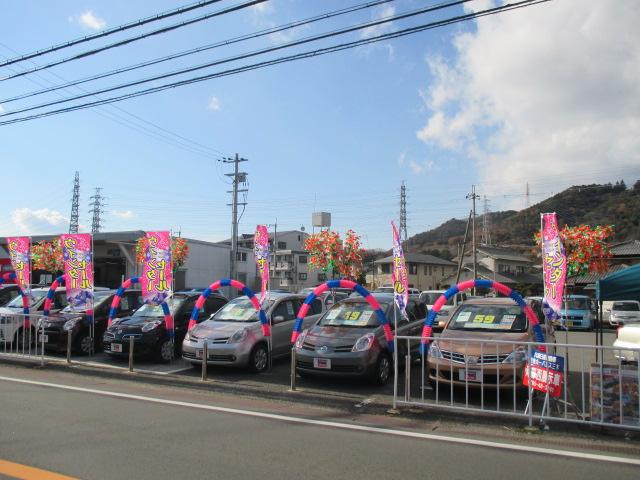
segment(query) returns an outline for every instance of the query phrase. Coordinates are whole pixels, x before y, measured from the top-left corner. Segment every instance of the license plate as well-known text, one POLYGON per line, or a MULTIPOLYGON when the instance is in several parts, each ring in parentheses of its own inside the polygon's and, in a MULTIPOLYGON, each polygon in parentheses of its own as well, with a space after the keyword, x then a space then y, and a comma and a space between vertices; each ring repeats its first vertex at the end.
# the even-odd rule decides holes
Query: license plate
POLYGON ((39 338, 39 342, 41 342, 48 343, 49 339, 48 340, 48 335, 44 334, 46 335, 40 335, 39 338))
POLYGON ((111 351, 114 352, 118 353, 122 353, 122 344, 116 343, 112 343, 111 346, 111 351))
POLYGON ((574 322, 572 321, 567 321, 565 322, 566 326, 570 327, 574 325, 574 322))
POLYGON ((460 369, 459 372, 459 378, 461 381, 478 382, 482 382, 482 371, 478 370, 464 370, 460 369))
POLYGON ((195 352, 195 358, 198 359, 202 359, 203 357, 204 352, 203 349, 196 349, 195 352))
POLYGON ((314 358, 314 368, 319 369, 325 369, 330 370, 331 368, 331 360, 329 359, 318 358, 314 358))

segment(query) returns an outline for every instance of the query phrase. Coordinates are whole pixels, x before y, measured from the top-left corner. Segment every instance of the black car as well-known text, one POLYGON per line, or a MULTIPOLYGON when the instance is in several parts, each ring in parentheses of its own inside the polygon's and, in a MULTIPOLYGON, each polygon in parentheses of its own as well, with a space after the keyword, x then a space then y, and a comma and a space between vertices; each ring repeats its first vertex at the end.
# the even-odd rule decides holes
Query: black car
MULTIPOLYGON (((130 316, 116 322, 106 330, 103 336, 103 345, 105 353, 115 356, 124 356, 129 354, 129 346, 130 338, 134 338, 134 355, 152 356, 161 361, 168 361, 175 357, 182 344, 187 331, 191 314, 200 293, 194 292, 177 292, 167 301, 174 320, 174 338, 172 342, 166 328, 162 307, 146 304, 141 307, 130 316)), ((198 322, 205 320, 227 303, 227 299, 219 293, 210 293, 199 316, 198 322)))
POLYGON ((11 285, 0 285, 0 307, 4 306, 16 297, 20 295, 20 289, 18 285, 14 285, 10 284, 11 285))
MULTIPOLYGON (((101 350, 102 338, 107 326, 109 311, 116 291, 104 290, 94 291, 94 314, 93 337, 91 330, 91 320, 86 311, 75 311, 69 305, 58 313, 54 314, 43 320, 45 350, 66 351, 69 332, 72 336, 72 348, 74 352, 86 354, 101 350)), ((130 315, 143 304, 140 290, 128 290, 123 293, 116 315, 119 318, 130 315)))
MULTIPOLYGON (((376 313, 363 297, 350 297, 334 305, 322 315, 315 325, 301 334, 296 341, 296 372, 302 376, 309 375, 324 375, 366 377, 377 384, 385 384, 393 372, 392 358, 382 327, 379 323, 376 313)), ((391 326, 394 330, 394 307, 398 326, 396 334, 404 336, 416 336, 420 334, 425 314, 425 305, 410 296, 407 306, 407 317, 403 319, 394 303, 393 294, 381 293, 373 293, 391 326)), ((407 350, 406 342, 399 341, 398 346, 398 355, 402 360, 407 350)), ((409 350, 416 348, 412 345, 409 350)))

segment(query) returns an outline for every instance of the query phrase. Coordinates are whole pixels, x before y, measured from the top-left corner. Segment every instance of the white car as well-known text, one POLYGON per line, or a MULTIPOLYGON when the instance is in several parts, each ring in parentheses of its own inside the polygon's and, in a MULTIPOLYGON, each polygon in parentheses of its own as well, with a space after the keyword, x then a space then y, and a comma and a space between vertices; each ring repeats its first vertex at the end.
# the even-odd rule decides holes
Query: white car
MULTIPOLYGON (((443 328, 449 318, 450 313, 460 304, 468 299, 467 294, 463 292, 456 294, 456 296, 448 300, 445 305, 443 305, 438 315, 438 321, 434 323, 434 328, 443 328)), ((425 303, 426 306, 429 312, 436 301, 446 290, 428 290, 420 293, 420 300, 425 303)))
POLYGON ((640 358, 640 324, 631 324, 620 327, 617 332, 617 337, 613 344, 614 347, 620 348, 620 350, 614 350, 614 356, 624 362, 635 362, 637 365, 640 358))
MULTIPOLYGON (((24 321, 22 296, 16 297, 4 307, 0 308, 0 350, 5 345, 15 343, 20 345, 22 341, 23 337, 22 333, 24 321)), ((44 308, 44 302, 49 288, 36 288, 31 290, 30 313, 35 314, 41 313, 44 308)), ((51 309, 51 313, 56 313, 68 305, 66 291, 63 286, 56 290, 51 309)), ((25 332, 25 339, 35 341, 35 331, 40 315, 34 315, 30 318, 31 322, 31 335, 25 332)))
POLYGON ((640 323, 640 302, 628 300, 626 301, 615 301, 612 305, 609 314, 609 323, 614 326, 632 323, 640 323))

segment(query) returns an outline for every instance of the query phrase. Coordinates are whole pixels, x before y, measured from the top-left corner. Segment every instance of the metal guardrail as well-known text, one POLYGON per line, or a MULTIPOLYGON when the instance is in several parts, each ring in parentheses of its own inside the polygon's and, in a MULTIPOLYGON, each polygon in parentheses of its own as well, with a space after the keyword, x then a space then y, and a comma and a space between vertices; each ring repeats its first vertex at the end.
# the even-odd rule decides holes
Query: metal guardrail
POLYGON ((4 356, 23 357, 31 358, 40 360, 41 364, 44 362, 44 344, 43 327, 38 329, 39 320, 43 318, 42 314, 35 313, 31 314, 17 313, 14 314, 0 315, 0 355, 4 356))
POLYGON ((631 354, 640 359, 640 349, 561 343, 543 343, 462 338, 456 339, 431 338, 428 353, 424 356, 419 353, 420 337, 397 336, 395 340, 396 353, 401 342, 406 342, 406 352, 413 352, 401 359, 394 358, 394 369, 397 373, 404 362, 404 372, 394 377, 394 407, 401 405, 526 418, 530 427, 536 422, 559 421, 640 430, 640 371, 638 364, 622 361, 631 354), (542 346, 546 347, 548 357, 540 351, 542 346))

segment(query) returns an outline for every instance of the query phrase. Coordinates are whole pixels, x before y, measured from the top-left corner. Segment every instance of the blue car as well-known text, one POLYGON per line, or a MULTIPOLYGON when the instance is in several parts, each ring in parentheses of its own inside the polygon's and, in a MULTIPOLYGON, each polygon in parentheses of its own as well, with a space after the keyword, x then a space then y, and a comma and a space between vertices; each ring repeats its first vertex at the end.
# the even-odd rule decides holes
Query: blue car
POLYGON ((592 329, 595 323, 595 307, 590 297, 583 295, 569 295, 565 297, 561 311, 561 325, 571 330, 583 330, 587 331, 592 329))

